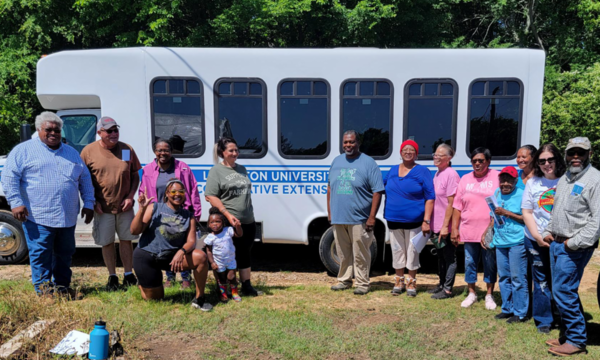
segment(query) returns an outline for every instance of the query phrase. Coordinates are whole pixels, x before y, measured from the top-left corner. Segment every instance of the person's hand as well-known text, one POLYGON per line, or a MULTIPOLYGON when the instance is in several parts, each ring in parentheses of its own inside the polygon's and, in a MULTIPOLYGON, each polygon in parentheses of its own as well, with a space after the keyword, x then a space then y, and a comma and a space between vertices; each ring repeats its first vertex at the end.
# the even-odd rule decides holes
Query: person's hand
POLYGON ((95 206, 94 204, 94 211, 99 214, 103 214, 103 211, 101 206, 99 202, 96 202, 95 206))
POLYGON ((566 252, 572 252, 575 250, 573 250, 567 245, 569 240, 570 239, 568 239, 564 241, 564 247, 566 252))
POLYGON ((424 221, 423 220, 422 227, 422 231, 423 235, 427 235, 430 231, 430 224, 429 224, 424 221))
POLYGON ((27 209, 26 206, 21 206, 11 209, 14 218, 18 220, 19 221, 24 222, 26 221, 29 214, 27 209))
POLYGON ((554 241, 554 238, 552 234, 551 234, 547 235, 547 236, 543 238, 543 241, 549 245, 550 243, 554 241))
POLYGON ((366 222, 365 226, 365 230, 368 232, 369 232, 373 231, 376 221, 374 217, 373 218, 369 217, 366 222))
MULTIPOLYGON (((129 210, 133 207, 134 201, 135 200, 127 198, 123 200, 121 204, 122 211, 125 212, 129 210)), ((152 197, 150 200, 153 199, 152 197)))
POLYGON ((328 211, 328 221, 330 225, 331 223, 331 215, 328 211))
POLYGON ((218 270, 218 266, 217 264, 213 262, 211 265, 211 269, 214 270, 218 270))
POLYGON ((154 198, 155 197, 147 198, 146 192, 144 190, 144 192, 139 194, 138 199, 138 200, 140 207, 141 208, 145 209, 151 203, 154 198))
POLYGON ((180 272, 184 270, 183 262, 184 258, 184 252, 185 251, 181 250, 177 252, 170 263, 171 267, 171 271, 174 272, 180 272))
POLYGON ((450 236, 450 239, 452 243, 456 247, 458 247, 460 240, 459 232, 457 228, 456 230, 453 230, 450 236))
POLYGON ((487 230, 486 231, 482 236, 480 242, 482 248, 486 250, 488 249, 485 244, 485 238, 487 230))
POLYGON ((241 223, 235 216, 234 217, 231 213, 227 212, 226 216, 228 220, 231 225, 231 226, 235 227, 242 224, 241 223))
POLYGON ((535 236, 536 243, 537 243, 539 247, 544 248, 548 248, 550 247, 549 243, 545 242, 541 235, 536 237, 535 236))
POLYGON ((86 208, 83 208, 81 212, 81 218, 85 218, 84 222, 86 223, 84 224, 88 224, 92 221, 94 214, 94 210, 86 208))
POLYGON ((510 212, 501 207, 497 207, 495 210, 495 214, 501 216, 508 216, 510 212))
POLYGON ((440 238, 444 238, 448 236, 449 234, 448 228, 446 225, 444 228, 444 225, 440 231, 439 236, 440 238))

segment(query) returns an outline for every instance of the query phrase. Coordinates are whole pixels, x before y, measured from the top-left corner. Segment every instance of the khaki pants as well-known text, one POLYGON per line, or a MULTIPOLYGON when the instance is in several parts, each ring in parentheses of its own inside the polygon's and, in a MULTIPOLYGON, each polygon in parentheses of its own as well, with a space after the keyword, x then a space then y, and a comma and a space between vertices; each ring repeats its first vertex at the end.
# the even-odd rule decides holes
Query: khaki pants
POLYGON ((409 270, 416 270, 420 268, 419 255, 410 239, 417 235, 421 231, 421 227, 413 229, 398 229, 390 231, 390 244, 392 249, 393 263, 393 269, 402 269, 406 268, 409 270))
POLYGON ((364 288, 369 289, 370 283, 369 274, 371 262, 371 258, 370 247, 374 239, 373 231, 369 232, 365 230, 365 224, 357 225, 333 225, 334 234, 337 254, 340 259, 340 267, 338 275, 338 281, 351 287, 353 275, 355 279, 357 288, 364 288))

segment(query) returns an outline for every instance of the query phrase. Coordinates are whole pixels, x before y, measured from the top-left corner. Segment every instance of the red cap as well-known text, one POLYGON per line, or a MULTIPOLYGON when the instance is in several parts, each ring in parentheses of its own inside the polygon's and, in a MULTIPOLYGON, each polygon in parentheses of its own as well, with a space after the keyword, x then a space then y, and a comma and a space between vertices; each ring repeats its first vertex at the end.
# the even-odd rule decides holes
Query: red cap
POLYGON ((409 139, 410 140, 405 140, 401 145, 401 150, 400 148, 401 153, 403 149, 406 145, 411 145, 415 150, 418 156, 419 148, 418 144, 414 141, 409 139))
POLYGON ((500 174, 507 174, 515 178, 519 177, 518 176, 518 173, 516 169, 515 168, 511 166, 507 166, 501 170, 500 174))

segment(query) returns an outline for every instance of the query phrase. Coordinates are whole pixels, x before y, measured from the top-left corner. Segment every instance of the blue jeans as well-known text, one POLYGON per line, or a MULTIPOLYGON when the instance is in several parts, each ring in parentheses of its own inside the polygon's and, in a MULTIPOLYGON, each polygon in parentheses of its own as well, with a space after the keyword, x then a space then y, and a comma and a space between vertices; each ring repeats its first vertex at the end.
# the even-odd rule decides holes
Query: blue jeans
MULTIPOLYGON (((181 276, 182 280, 185 280, 190 281, 191 279, 191 272, 188 270, 181 272, 181 276)), ((171 271, 166 271, 167 280, 174 281, 176 280, 176 273, 175 273, 171 271)))
POLYGON ((552 307, 553 302, 552 293, 552 276, 550 262, 549 248, 541 248, 536 241, 525 237, 524 242, 528 257, 528 261, 531 268, 533 280, 533 316, 538 328, 547 326, 548 328, 555 322, 552 307))
POLYGON ((72 257, 75 252, 75 226, 66 228, 56 228, 40 225, 30 221, 24 221, 23 226, 29 252, 30 263, 32 274, 32 282, 35 288, 36 292, 40 293, 40 287, 44 284, 51 286, 55 285, 66 287, 70 286, 72 273, 71 269, 72 257))
POLYGON ((587 338, 586 323, 583 313, 583 309, 578 292, 581 279, 585 268, 592 256, 594 249, 593 247, 566 252, 563 243, 552 242, 550 250, 552 273, 552 290, 556 305, 562 319, 562 324, 564 328, 564 336, 569 344, 581 348, 586 346, 587 338))
POLYGON ((483 249, 479 242, 469 242, 464 243, 465 259, 465 281, 469 284, 473 284, 477 282, 477 268, 480 260, 483 254, 484 276, 484 283, 495 283, 497 279, 496 275, 497 271, 496 258, 494 249, 489 250, 483 249))
POLYGON ((507 248, 496 248, 497 264, 502 301, 502 312, 506 314, 513 314, 520 317, 521 319, 527 316, 529 301, 529 292, 527 286, 527 256, 524 243, 507 248))

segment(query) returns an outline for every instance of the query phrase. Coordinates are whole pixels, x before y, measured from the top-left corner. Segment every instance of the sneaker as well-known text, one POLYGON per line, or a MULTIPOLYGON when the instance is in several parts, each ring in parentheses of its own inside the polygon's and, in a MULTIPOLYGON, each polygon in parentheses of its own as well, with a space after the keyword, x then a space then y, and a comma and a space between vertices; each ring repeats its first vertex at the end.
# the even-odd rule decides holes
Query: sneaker
POLYGON ((136 276, 132 273, 132 274, 125 275, 123 281, 123 287, 128 288, 126 287, 138 285, 137 284, 137 280, 136 276))
POLYGON ((452 298, 453 296, 453 294, 452 293, 448 293, 445 291, 441 291, 436 293, 435 293, 430 297, 433 299, 440 299, 438 300, 452 298))
POLYGON ((397 296, 403 293, 406 289, 405 278, 404 276, 400 277, 399 276, 395 276, 395 282, 393 290, 391 291, 392 295, 397 296))
MULTIPOLYGON (((551 329, 550 326, 542 326, 537 329, 538 333, 547 334, 549 334, 551 329)), ((561 345, 559 344, 560 345, 555 345, 557 346, 561 345)), ((554 345, 553 345, 551 346, 556 346, 554 345)))
POLYGON ((117 276, 115 275, 110 275, 106 286, 106 290, 109 291, 115 291, 119 290, 119 281, 117 276))
POLYGON ((524 317, 522 318, 518 316, 511 316, 507 321, 508 324, 517 323, 523 323, 528 321, 529 319, 528 317, 524 317))
POLYGON ((476 302, 477 302, 477 297, 475 293, 472 293, 470 291, 466 299, 461 303, 461 307, 466 308, 468 308, 476 302))
POLYGON ((238 292, 237 286, 231 286, 231 293, 232 299, 236 302, 241 302, 242 298, 240 296, 238 292))
POLYGON ((365 295, 369 292, 369 288, 360 287, 356 287, 354 291, 354 295, 365 295))
POLYGON ((445 289, 443 287, 441 284, 439 284, 434 287, 434 288, 427 290, 427 293, 431 294, 435 294, 440 292, 445 289))
POLYGON ((509 319, 515 315, 511 313, 505 313, 501 312, 501 313, 496 315, 494 318, 498 320, 509 319))
POLYGON ((495 310, 497 307, 497 305, 494 300, 492 295, 486 295, 485 300, 485 306, 487 310, 495 310))
POLYGON ((170 288, 172 287, 174 282, 175 282, 175 280, 169 279, 167 279, 164 284, 165 289, 166 288, 170 288))
POLYGON ((331 290, 335 291, 339 291, 346 290, 351 288, 351 286, 349 286, 343 283, 339 283, 331 287, 331 290))
POLYGON ((242 282, 242 286, 241 290, 242 294, 246 296, 250 296, 254 297, 264 295, 264 292, 258 290, 254 288, 251 284, 250 280, 245 280, 247 281, 242 282))
POLYGON ((214 308, 211 304, 206 301, 204 297, 199 297, 201 298, 194 298, 192 301, 191 306, 194 308, 199 309, 205 312, 211 311, 214 308))
POLYGON ((190 288, 191 287, 191 283, 190 280, 184 280, 182 281, 181 290, 185 290, 190 288))
POLYGON ((416 284, 417 280, 413 278, 409 278, 408 281, 406 288, 407 296, 412 297, 416 297, 417 295, 417 289, 416 284))

